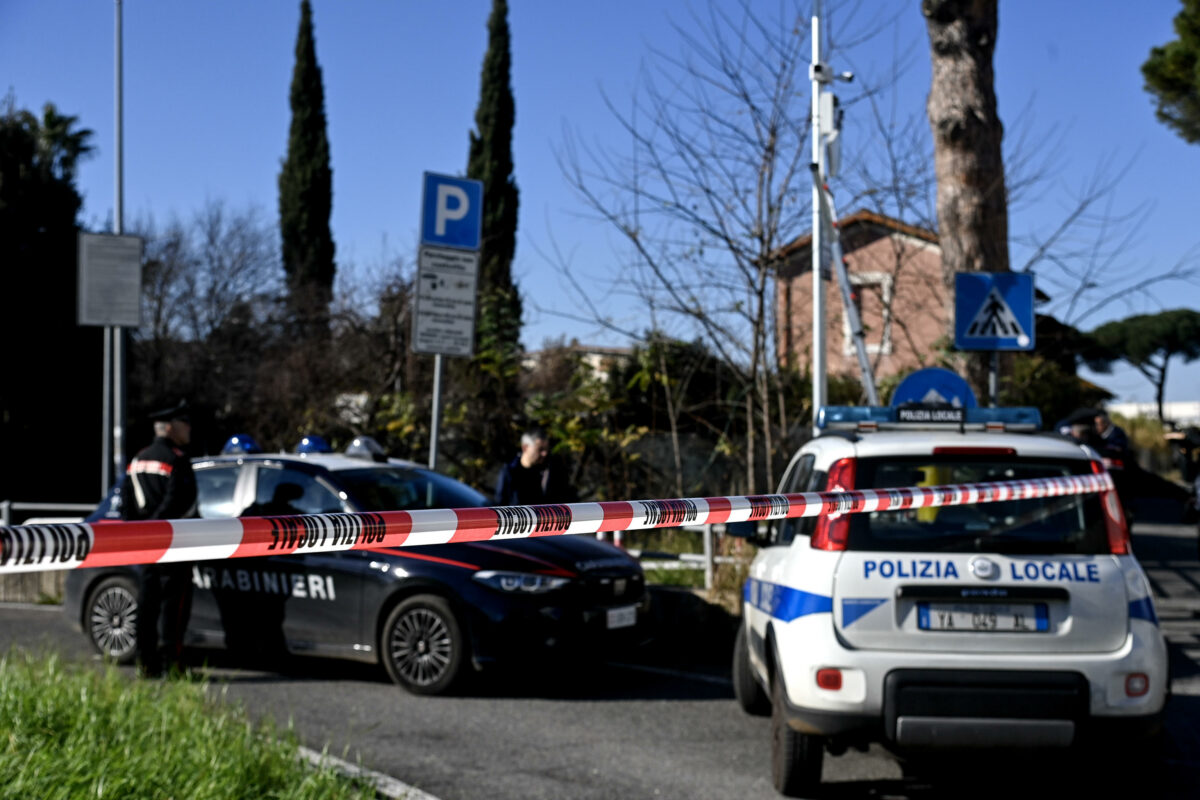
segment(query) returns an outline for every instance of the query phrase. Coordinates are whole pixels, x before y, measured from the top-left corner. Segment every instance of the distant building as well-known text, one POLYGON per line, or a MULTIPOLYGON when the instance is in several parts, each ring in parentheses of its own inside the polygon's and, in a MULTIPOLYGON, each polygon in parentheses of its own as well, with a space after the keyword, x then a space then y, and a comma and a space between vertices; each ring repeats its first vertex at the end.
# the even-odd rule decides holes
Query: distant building
MULTIPOLYGON (((838 226, 855 302, 862 319, 868 353, 876 380, 933 364, 937 341, 946 335, 951 312, 950 298, 943 284, 941 251, 935 231, 902 223, 890 217, 864 210, 841 219, 838 226)), ((782 248, 776 283, 777 350, 780 367, 809 370, 812 359, 811 233, 782 248)), ((860 376, 857 357, 836 276, 825 284, 827 373, 860 376)))
MULTIPOLYGON (((1200 402, 1194 401, 1169 401, 1163 403, 1163 414, 1165 419, 1173 422, 1179 427, 1200 426, 1200 402)), ((1117 414, 1129 419, 1140 417, 1158 418, 1158 409, 1155 402, 1122 402, 1120 403, 1109 403, 1105 407, 1110 414, 1117 414)))
POLYGON ((522 357, 522 367, 528 371, 535 371, 544 366, 548 357, 561 358, 565 355, 573 356, 589 367, 594 377, 606 382, 614 366, 628 362, 632 355, 632 349, 624 347, 610 347, 582 345, 575 341, 570 344, 547 347, 541 350, 525 352, 522 357))

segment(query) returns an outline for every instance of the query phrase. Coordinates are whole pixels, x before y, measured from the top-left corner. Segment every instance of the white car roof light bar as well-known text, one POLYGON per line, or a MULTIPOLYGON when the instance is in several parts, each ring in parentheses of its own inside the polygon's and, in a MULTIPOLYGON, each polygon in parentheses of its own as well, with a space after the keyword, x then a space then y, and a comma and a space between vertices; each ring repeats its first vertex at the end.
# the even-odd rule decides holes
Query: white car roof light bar
POLYGON ((849 430, 861 432, 880 430, 948 430, 1003 432, 1033 432, 1041 429, 1041 416, 1037 407, 967 408, 945 406, 912 405, 895 407, 865 406, 828 406, 821 408, 818 414, 817 427, 823 430, 849 430))

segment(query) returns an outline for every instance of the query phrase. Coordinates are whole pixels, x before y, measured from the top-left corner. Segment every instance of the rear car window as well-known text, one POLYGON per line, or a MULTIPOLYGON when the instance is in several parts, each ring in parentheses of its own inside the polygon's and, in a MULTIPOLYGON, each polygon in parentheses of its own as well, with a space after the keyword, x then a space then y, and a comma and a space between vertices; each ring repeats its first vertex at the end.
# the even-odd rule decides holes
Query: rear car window
MULTIPOLYGON (((1026 555, 1045 554, 1101 554, 1110 552, 1099 494, 1089 494, 976 504, 855 514, 851 518, 848 545, 850 550, 879 551, 984 552, 1026 555)), ((1091 465, 1087 460, 935 455, 935 456, 860 458, 856 465, 855 488, 879 489, 1020 480, 1091 474, 1091 465)))
POLYGON ((234 506, 234 497, 240 469, 237 465, 211 467, 196 471, 197 493, 197 511, 201 518, 228 518, 236 515, 237 510, 234 506))
POLYGON ((300 470, 263 465, 258 470, 255 504, 244 511, 242 515, 251 516, 336 513, 344 510, 341 500, 326 486, 314 476, 300 470))
POLYGON ((488 505, 488 498, 462 483, 430 471, 380 466, 373 468, 343 470, 335 473, 337 482, 348 492, 356 506, 363 511, 381 511, 444 508, 478 507, 488 505))

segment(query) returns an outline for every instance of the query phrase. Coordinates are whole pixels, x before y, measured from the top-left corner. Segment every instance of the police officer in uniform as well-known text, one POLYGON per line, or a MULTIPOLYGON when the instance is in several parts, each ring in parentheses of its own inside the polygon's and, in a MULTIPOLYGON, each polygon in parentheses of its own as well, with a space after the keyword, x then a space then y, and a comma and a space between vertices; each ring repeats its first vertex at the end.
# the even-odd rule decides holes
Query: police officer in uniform
MULTIPOLYGON (((196 481, 190 460, 184 449, 190 442, 191 426, 190 411, 185 399, 176 406, 151 413, 156 439, 130 462, 121 490, 121 505, 123 520, 170 520, 194 516, 197 496, 196 481)), ((188 563, 167 563, 144 566, 141 572, 140 610, 137 631, 138 662, 144 675, 159 676, 165 668, 181 669, 183 638, 190 614, 192 597, 192 565, 188 563), (159 646, 160 619, 163 643, 159 646)))

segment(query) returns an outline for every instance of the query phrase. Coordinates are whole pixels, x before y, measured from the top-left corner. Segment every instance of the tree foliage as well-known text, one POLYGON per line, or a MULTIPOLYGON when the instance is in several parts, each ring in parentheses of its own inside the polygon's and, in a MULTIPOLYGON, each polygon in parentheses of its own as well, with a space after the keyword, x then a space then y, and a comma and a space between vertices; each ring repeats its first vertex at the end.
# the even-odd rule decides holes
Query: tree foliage
MULTIPOLYGON (((145 412, 185 395, 192 403, 212 411, 212 418, 195 427, 198 447, 219 445, 230 433, 253 430, 261 444, 274 443, 272 425, 259 417, 262 410, 289 407, 289 398, 264 397, 270 385, 269 371, 279 368, 276 352, 281 343, 302 343, 282 334, 284 314, 275 227, 256 207, 234 208, 220 200, 211 200, 186 219, 176 219, 161 228, 148 218, 130 226, 144 241, 142 300, 142 326, 133 332, 130 359, 129 403, 134 419, 142 420, 145 412)), ((131 430, 131 439, 145 441, 150 429, 142 423, 131 430)))
POLYGON ((100 461, 102 328, 77 326, 77 216, 83 202, 73 182, 77 165, 92 152, 92 131, 79 127, 77 117, 60 113, 53 104, 46 103, 40 116, 18 107, 11 95, 0 102, 0 266, 0 295, 7 299, 5 313, 0 316, 0 336, 5 343, 6 380, 0 382, 0 452, 22 455, 0 460, 0 497, 28 500, 84 501, 97 498, 96 474, 86 468, 63 473, 60 453, 46 443, 47 431, 56 430, 68 419, 78 436, 73 444, 80 463, 95 464, 100 461), (45 475, 63 476, 48 485, 45 475))
MULTIPOLYGON (((678 327, 686 337, 699 336, 740 380, 744 484, 755 492, 771 482, 771 463, 780 446, 778 419, 787 417, 770 386, 774 360, 773 282, 780 249, 807 229, 811 178, 807 142, 809 123, 806 81, 809 51, 807 17, 798 3, 782 3, 774 13, 757 14, 746 3, 733 7, 714 2, 693 17, 694 27, 675 26, 683 43, 680 53, 653 52, 630 107, 605 99, 629 141, 595 145, 574 137, 566 141, 559 155, 561 168, 588 208, 617 232, 626 250, 607 277, 615 294, 634 298, 655 327, 678 327)), ((592 296, 580 289, 581 311, 615 330, 610 318, 596 310, 592 296)), ((637 333, 622 331, 637 341, 637 333)))
POLYGON ((287 278, 290 305, 303 334, 317 334, 326 328, 335 271, 335 247, 329 225, 332 203, 332 178, 321 69, 316 58, 310 1, 302 0, 300 25, 296 40, 294 68, 290 91, 291 119, 286 157, 278 178, 283 267, 287 278))
POLYGON ((511 88, 511 49, 507 1, 494 0, 488 22, 488 46, 482 65, 479 101, 475 116, 475 130, 469 133, 467 176, 483 182, 482 236, 479 266, 475 356, 469 364, 456 365, 452 373, 461 395, 488 409, 488 414, 468 416, 465 441, 468 449, 450 453, 463 464, 481 456, 487 461, 506 460, 512 450, 521 406, 517 385, 520 370, 522 301, 512 276, 512 265, 515 253, 519 195, 514 175, 512 137, 515 120, 515 103, 511 88))
POLYGON ((1091 336, 1103 350, 1090 358, 1090 366, 1099 371, 1107 371, 1115 360, 1122 359, 1135 368, 1154 385, 1159 418, 1163 420, 1163 403, 1169 364, 1172 358, 1179 357, 1186 363, 1200 358, 1200 312, 1189 309, 1177 309, 1153 314, 1141 314, 1104 324, 1092 332, 1091 336))
MULTIPOLYGON (((1007 272, 1010 268, 1008 246, 1008 204, 1002 148, 1003 128, 997 112, 993 60, 998 24, 998 0, 922 0, 921 9, 926 20, 931 49, 932 84, 926 107, 934 143, 939 244, 942 251, 943 280, 949 305, 953 306, 955 273, 968 271, 1007 272)), ((986 385, 988 354, 972 354, 965 357, 968 378, 979 393, 986 385)), ((953 331, 953 307, 947 312, 948 328, 953 331)))
POLYGON ((1156 104, 1156 116, 1190 144, 1200 142, 1200 0, 1182 0, 1183 8, 1174 19, 1174 27, 1178 38, 1162 46, 1152 47, 1150 56, 1141 68, 1147 91, 1154 97, 1156 104))

